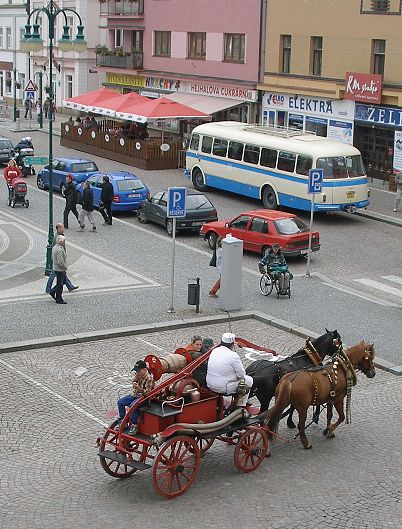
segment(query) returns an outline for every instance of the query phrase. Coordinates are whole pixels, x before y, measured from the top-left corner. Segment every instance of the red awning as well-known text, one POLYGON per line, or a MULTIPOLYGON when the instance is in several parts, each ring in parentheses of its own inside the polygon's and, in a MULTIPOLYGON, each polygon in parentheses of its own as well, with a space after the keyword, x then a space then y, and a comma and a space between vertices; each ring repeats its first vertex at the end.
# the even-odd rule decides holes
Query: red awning
POLYGON ((126 94, 117 95, 119 96, 103 102, 102 106, 101 104, 97 105, 97 109, 92 111, 100 114, 110 116, 115 116, 119 112, 121 112, 129 115, 132 111, 134 109, 138 107, 138 105, 143 104, 149 101, 149 99, 135 92, 130 92, 126 94))
POLYGON ((87 111, 92 111, 91 108, 94 107, 101 107, 105 104, 117 97, 121 97, 121 94, 113 90, 106 88, 101 88, 96 90, 88 92, 84 94, 70 98, 64 101, 64 106, 69 108, 87 111))
POLYGON ((116 111, 116 116, 125 119, 130 119, 136 121, 142 122, 162 120, 186 119, 199 118, 210 119, 209 115, 181 103, 163 97, 161 98, 151 100, 147 98, 145 102, 136 104, 130 110, 130 117, 128 117, 128 113, 124 110, 116 111))

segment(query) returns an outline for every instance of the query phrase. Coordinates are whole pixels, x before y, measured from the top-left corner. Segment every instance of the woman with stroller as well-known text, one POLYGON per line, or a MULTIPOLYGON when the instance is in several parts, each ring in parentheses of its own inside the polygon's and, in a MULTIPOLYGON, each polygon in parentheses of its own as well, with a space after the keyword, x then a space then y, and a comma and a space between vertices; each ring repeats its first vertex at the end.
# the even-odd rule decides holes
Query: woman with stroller
POLYGON ((11 198, 12 192, 12 180, 16 178, 20 178, 23 176, 21 171, 17 165, 14 159, 11 159, 8 164, 3 173, 3 176, 7 183, 9 194, 9 199, 11 198))

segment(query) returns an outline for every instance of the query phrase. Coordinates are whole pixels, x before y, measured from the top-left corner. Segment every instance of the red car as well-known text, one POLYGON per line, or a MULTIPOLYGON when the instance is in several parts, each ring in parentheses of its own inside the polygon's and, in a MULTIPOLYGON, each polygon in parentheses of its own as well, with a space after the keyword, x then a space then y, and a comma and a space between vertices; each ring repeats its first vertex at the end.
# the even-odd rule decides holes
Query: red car
MULTIPOLYGON (((218 236, 224 236, 230 233, 235 237, 244 241, 244 250, 255 252, 262 254, 274 243, 279 243, 285 256, 296 256, 308 254, 309 230, 302 220, 293 214, 279 211, 267 210, 255 210, 242 213, 233 219, 212 222, 204 224, 199 233, 208 242, 211 249, 215 247, 218 236)), ((312 235, 312 252, 320 250, 319 233, 315 231, 312 235)))

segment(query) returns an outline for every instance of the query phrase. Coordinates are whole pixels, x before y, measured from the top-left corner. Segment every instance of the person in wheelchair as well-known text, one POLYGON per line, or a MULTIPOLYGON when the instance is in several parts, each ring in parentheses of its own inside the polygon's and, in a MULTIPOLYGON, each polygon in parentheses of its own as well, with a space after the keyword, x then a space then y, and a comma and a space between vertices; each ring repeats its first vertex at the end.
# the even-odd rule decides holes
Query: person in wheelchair
POLYGON ((281 251, 281 247, 278 243, 274 243, 270 249, 266 253, 259 262, 259 269, 262 274, 266 274, 265 267, 267 267, 267 271, 272 275, 272 277, 278 281, 279 289, 279 293, 286 293, 288 292, 291 276, 284 256, 281 251))

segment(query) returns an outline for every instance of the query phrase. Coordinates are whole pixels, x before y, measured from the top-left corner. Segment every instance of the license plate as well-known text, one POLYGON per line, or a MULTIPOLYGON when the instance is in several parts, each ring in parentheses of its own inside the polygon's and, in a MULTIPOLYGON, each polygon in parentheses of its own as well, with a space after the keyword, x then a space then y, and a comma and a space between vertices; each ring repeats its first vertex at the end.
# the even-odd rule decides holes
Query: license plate
POLYGON ((130 194, 129 193, 128 198, 138 198, 142 196, 139 194, 130 194))
POLYGON ((303 255, 307 254, 308 252, 308 250, 306 249, 302 249, 301 251, 300 249, 300 254, 303 255))
POLYGON ((349 191, 346 193, 346 197, 349 199, 350 199, 354 198, 355 194, 355 191, 349 191))
POLYGON ((202 226, 203 224, 203 222, 193 222, 192 225, 198 227, 198 226, 202 226))

